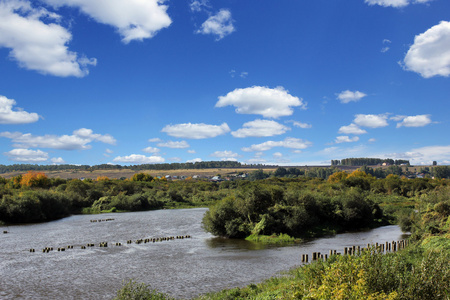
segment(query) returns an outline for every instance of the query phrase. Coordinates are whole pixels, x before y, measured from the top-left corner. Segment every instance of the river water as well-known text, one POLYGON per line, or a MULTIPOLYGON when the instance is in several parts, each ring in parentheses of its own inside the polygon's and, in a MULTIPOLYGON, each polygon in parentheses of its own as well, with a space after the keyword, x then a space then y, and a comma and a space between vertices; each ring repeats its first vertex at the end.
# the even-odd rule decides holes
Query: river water
POLYGON ((285 270, 301 265, 301 255, 316 252, 328 253, 331 248, 343 252, 344 247, 357 246, 365 246, 369 243, 380 243, 402 239, 402 233, 398 226, 387 226, 364 232, 340 234, 336 236, 284 247, 263 247, 250 242, 216 238, 201 229, 201 220, 207 208, 197 209, 166 210, 113 214, 91 215, 77 215, 53 222, 38 224, 1 227, 0 230, 9 232, 0 236, 0 299, 112 299, 125 280, 131 279, 148 284, 153 288, 177 298, 187 299, 205 293, 260 282, 285 270), (190 235, 191 238, 136 244, 136 240, 141 239, 190 235), (46 253, 41 251, 48 246, 55 250, 46 253), (110 219, 114 220, 99 222, 91 222, 91 220, 110 219), (99 247, 100 242, 108 242, 108 247, 99 247), (93 242, 94 247, 80 247, 93 242), (66 247, 65 251, 56 251, 60 247, 66 247), (133 244, 127 244, 127 240, 132 240, 133 244), (119 242, 123 246, 115 246, 119 242), (74 247, 68 250, 69 245, 74 247), (31 248, 36 250, 30 253, 31 248))

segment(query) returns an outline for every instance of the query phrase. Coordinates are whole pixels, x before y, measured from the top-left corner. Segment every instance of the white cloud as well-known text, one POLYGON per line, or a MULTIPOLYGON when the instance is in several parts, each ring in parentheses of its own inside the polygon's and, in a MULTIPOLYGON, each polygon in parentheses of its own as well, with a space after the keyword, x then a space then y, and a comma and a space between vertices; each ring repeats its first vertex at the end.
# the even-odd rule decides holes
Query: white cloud
POLYGON ((357 142, 359 139, 360 138, 356 136, 351 138, 348 136, 338 136, 337 138, 336 136, 335 143, 342 143, 347 142, 345 143, 352 142, 357 142))
POLYGON ((1 132, 0 137, 3 137, 11 139, 14 147, 21 148, 47 148, 67 150, 83 150, 90 149, 92 145, 87 145, 93 141, 97 141, 109 144, 115 144, 116 140, 110 135, 106 135, 94 134, 91 129, 82 128, 73 132, 73 135, 65 135, 61 136, 53 135, 35 136, 29 133, 25 134, 18 132, 10 133, 12 132, 1 132))
POLYGON ((236 89, 225 96, 220 96, 218 101, 215 106, 218 107, 226 107, 224 106, 232 105, 236 107, 236 112, 240 114, 259 114, 268 118, 277 118, 283 116, 288 116, 293 114, 293 110, 292 107, 299 106, 305 109, 305 105, 302 100, 289 94, 283 87, 279 87, 272 89, 267 87, 257 86, 241 89, 236 89))
POLYGON ((243 124, 243 128, 237 130, 231 133, 235 137, 239 138, 252 137, 268 137, 283 134, 287 131, 291 129, 277 122, 269 120, 260 120, 260 119, 249 122, 243 124))
POLYGON ((152 138, 147 141, 149 142, 161 142, 163 141, 159 138, 152 138))
POLYGON ((405 127, 423 127, 431 123, 430 115, 418 115, 414 116, 408 116, 404 118, 402 122, 398 123, 397 124, 397 128, 404 126, 405 127))
POLYGON ((188 163, 191 163, 202 162, 202 159, 200 158, 196 158, 194 159, 185 161, 188 163))
POLYGON ((338 132, 340 134, 353 134, 357 135, 362 134, 366 134, 367 132, 367 131, 360 128, 356 125, 352 123, 351 125, 345 126, 340 127, 340 128, 338 132))
POLYGON ((190 8, 192 12, 200 12, 206 8, 211 8, 210 3, 209 5, 209 0, 201 0, 199 1, 195 0, 190 3, 190 8))
POLYGON ((106 149, 105 152, 109 154, 111 154, 115 151, 108 149, 106 149))
POLYGON ((213 157, 224 158, 235 158, 239 157, 239 154, 236 153, 231 151, 216 151, 213 153, 209 155, 213 157))
POLYGON ((241 72, 240 77, 242 78, 246 78, 248 76, 248 72, 241 72))
POLYGON ((194 150, 188 150, 186 151, 190 154, 194 154, 197 152, 194 150))
POLYGON ((49 156, 47 152, 44 152, 40 150, 33 150, 21 148, 19 149, 14 149, 8 152, 3 153, 9 158, 9 160, 18 162, 35 163, 43 162, 48 160, 49 156))
POLYGON ((64 164, 66 163, 63 158, 59 157, 57 158, 52 158, 50 161, 54 164, 64 164))
POLYGON ((304 140, 296 138, 286 138, 285 140, 281 141, 269 141, 259 144, 255 144, 249 147, 245 147, 241 150, 247 152, 258 151, 266 151, 271 149, 275 147, 280 147, 296 149, 304 149, 311 146, 312 144, 311 142, 304 140))
POLYGON ((404 153, 396 153, 386 154, 386 156, 395 159, 408 159, 412 165, 420 165, 418 164, 425 165, 423 164, 430 165, 432 161, 443 162, 450 161, 450 145, 446 146, 429 146, 418 148, 416 148, 404 153))
POLYGON ((171 136, 181 138, 196 139, 200 139, 211 138, 228 133, 230 130, 229 126, 225 123, 221 124, 220 126, 216 125, 210 125, 201 123, 197 124, 187 123, 183 123, 185 124, 168 125, 164 127, 161 131, 166 133, 171 136))
POLYGON ((354 123, 359 126, 372 128, 376 128, 388 126, 387 119, 387 114, 374 115, 372 114, 357 114, 354 119, 354 123))
POLYGON ((96 58, 89 59, 83 56, 78 57, 77 53, 68 50, 67 45, 72 37, 69 31, 56 23, 45 23, 40 19, 51 20, 59 20, 61 16, 49 12, 43 8, 36 9, 32 7, 29 1, 21 0, 0 1, 0 47, 11 48, 10 57, 17 61, 21 67, 31 70, 37 71, 43 74, 48 74, 63 77, 72 76, 81 77, 86 76, 89 72, 87 68, 88 65, 96 65, 96 58))
POLYGON ((216 40, 219 40, 230 34, 235 31, 233 24, 234 20, 232 19, 231 12, 226 9, 222 9, 215 15, 211 16, 202 24, 200 29, 196 31, 196 33, 207 34, 212 34, 217 36, 216 40))
POLYGON ((339 149, 339 147, 335 147, 336 146, 332 147, 329 147, 324 149, 320 151, 319 150, 319 154, 326 154, 324 155, 335 154, 339 149))
POLYGON ((151 153, 157 153, 161 150, 155 147, 147 147, 141 151, 144 151, 142 152, 151 153))
POLYGON ((439 24, 432 27, 425 32, 414 37, 414 43, 408 51, 403 61, 403 69, 418 73, 425 78, 429 78, 438 75, 448 77, 450 74, 450 22, 446 21, 441 21, 439 24))
MULTIPOLYGON (((388 46, 384 46, 381 50, 382 53, 385 53, 390 50, 390 47, 388 46)), ((387 39, 384 39, 383 41, 383 45, 390 44, 391 44, 391 41, 387 39)))
POLYGON ((96 134, 93 133, 93 130, 84 128, 79 129, 73 132, 75 136, 81 137, 86 139, 98 141, 109 144, 113 145, 117 142, 116 141, 111 135, 107 134, 106 135, 96 134))
POLYGON ((365 4, 366 3, 369 5, 378 5, 386 7, 392 6, 390 7, 404 7, 408 5, 409 5, 409 0, 365 0, 365 4))
POLYGON ((132 154, 128 156, 119 156, 113 159, 113 162, 118 162, 132 164, 145 164, 162 163, 165 161, 163 157, 159 156, 150 156, 148 157, 144 155, 132 154))
POLYGON ((39 120, 39 115, 36 113, 29 113, 25 111, 18 109, 13 110, 13 106, 17 105, 16 104, 16 100, 10 99, 0 95, 0 124, 24 124, 31 123, 35 122, 39 120))
POLYGON ((172 21, 167 13, 168 6, 163 4, 165 0, 94 0, 42 0, 47 3, 56 7, 68 6, 77 8, 85 14, 91 17, 97 22, 115 27, 122 37, 122 42, 127 43, 134 40, 141 40, 154 37, 159 30, 169 27, 172 21))
POLYGON ((191 146, 185 141, 169 141, 165 142, 161 142, 157 144, 157 146, 162 147, 172 148, 179 149, 188 148, 191 146))
POLYGON ((413 4, 424 4, 432 1, 434 0, 365 0, 365 4, 366 3, 370 5, 379 5, 385 7, 393 7, 398 8, 405 7, 412 3, 413 4))
POLYGON ((282 158, 283 156, 284 155, 280 152, 275 152, 274 154, 273 152, 273 157, 278 158, 282 158))
POLYGON ((372 143, 377 141, 376 140, 375 138, 374 138, 370 138, 368 141, 372 143))
POLYGON ((398 121, 402 121, 403 119, 407 117, 408 116, 402 115, 398 115, 390 117, 390 120, 398 121))
POLYGON ((303 129, 307 129, 312 128, 312 125, 310 124, 300 122, 296 121, 293 121, 293 125, 296 127, 302 128, 303 129))
POLYGON ((356 102, 367 96, 366 94, 359 91, 355 91, 345 90, 338 94, 335 95, 337 95, 337 99, 342 103, 356 102))
POLYGON ((263 164, 267 163, 267 160, 257 157, 254 158, 246 160, 246 163, 249 164, 263 164))

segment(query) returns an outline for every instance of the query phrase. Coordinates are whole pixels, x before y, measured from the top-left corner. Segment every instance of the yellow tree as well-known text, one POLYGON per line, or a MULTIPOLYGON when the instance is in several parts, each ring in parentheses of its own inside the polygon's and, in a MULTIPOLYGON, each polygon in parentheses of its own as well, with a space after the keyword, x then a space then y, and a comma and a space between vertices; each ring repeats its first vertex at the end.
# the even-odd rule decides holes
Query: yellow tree
POLYGON ((335 183, 340 182, 345 179, 349 176, 348 173, 347 173, 343 171, 339 171, 341 172, 337 172, 329 176, 328 181, 330 183, 335 183))
POLYGON ((39 187, 44 188, 49 186, 50 182, 48 178, 45 173, 39 172, 29 171, 29 172, 21 176, 20 183, 21 186, 34 187, 39 187))

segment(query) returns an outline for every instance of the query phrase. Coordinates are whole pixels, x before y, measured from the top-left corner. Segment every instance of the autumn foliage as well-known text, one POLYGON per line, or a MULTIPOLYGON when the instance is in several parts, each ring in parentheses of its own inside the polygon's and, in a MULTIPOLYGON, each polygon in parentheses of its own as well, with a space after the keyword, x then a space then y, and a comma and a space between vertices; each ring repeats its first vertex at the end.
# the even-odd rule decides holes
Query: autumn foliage
POLYGON ((50 181, 46 175, 42 172, 37 172, 29 171, 29 172, 21 176, 20 185, 22 186, 33 187, 37 187, 44 188, 49 186, 50 181))

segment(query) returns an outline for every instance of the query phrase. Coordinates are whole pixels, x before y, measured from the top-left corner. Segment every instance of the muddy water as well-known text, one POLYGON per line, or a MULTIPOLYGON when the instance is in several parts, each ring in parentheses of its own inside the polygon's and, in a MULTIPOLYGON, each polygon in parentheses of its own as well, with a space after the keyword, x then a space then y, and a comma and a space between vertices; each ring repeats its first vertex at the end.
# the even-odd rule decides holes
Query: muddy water
POLYGON ((28 225, 1 227, 0 232, 7 230, 7 234, 0 235, 0 299, 112 299, 124 280, 131 279, 148 284, 153 288, 177 298, 187 299, 203 293, 260 282, 280 272, 301 264, 301 254, 316 252, 328 253, 331 248, 342 252, 344 247, 355 246, 402 239, 402 233, 397 226, 388 226, 364 232, 341 234, 334 237, 317 239, 313 241, 286 247, 262 247, 249 242, 215 238, 201 229, 201 219, 207 209, 184 209, 114 214, 90 215, 79 215, 48 223, 28 225), (191 238, 136 244, 136 240, 140 239, 175 236, 190 235, 191 238), (44 247, 53 247, 54 251, 47 253, 41 252, 44 247), (115 219, 110 221, 93 222, 89 220, 105 219, 115 219), (108 242, 108 247, 99 247, 100 242, 108 242), (94 243, 94 247, 80 248, 89 243, 94 243), (66 247, 65 251, 57 251, 57 247, 66 247), (29 248, 35 249, 35 253, 30 253, 29 248), (133 244, 127 244, 127 240, 132 240, 133 244), (74 249, 66 249, 70 244, 74 249), (123 246, 115 246, 119 242, 123 246))

